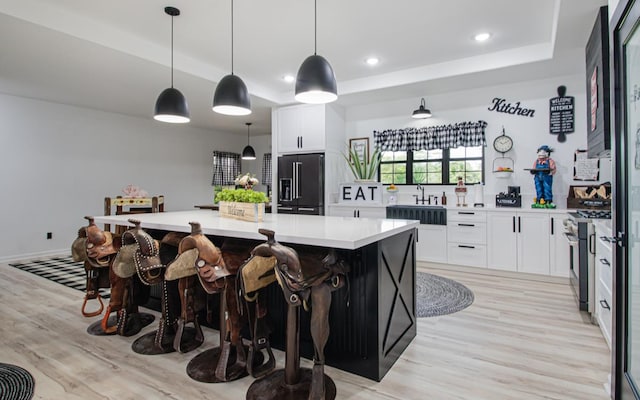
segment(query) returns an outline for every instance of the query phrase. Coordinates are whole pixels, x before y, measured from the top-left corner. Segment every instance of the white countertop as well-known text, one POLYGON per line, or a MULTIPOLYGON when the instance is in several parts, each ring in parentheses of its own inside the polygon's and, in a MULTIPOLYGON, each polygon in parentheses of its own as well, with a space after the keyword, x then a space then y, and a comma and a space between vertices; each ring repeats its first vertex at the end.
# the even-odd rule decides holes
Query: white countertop
POLYGON ((255 223, 220 217, 218 211, 206 210, 183 211, 126 215, 94 216, 95 222, 101 224, 131 225, 127 219, 136 219, 140 221, 143 228, 147 228, 181 232, 190 232, 189 222, 200 222, 204 234, 260 240, 266 240, 266 237, 258 233, 259 228, 273 230, 277 241, 285 243, 300 244, 353 250, 408 230, 418 228, 419 221, 410 220, 357 218, 280 214, 265 214, 263 222, 255 223))

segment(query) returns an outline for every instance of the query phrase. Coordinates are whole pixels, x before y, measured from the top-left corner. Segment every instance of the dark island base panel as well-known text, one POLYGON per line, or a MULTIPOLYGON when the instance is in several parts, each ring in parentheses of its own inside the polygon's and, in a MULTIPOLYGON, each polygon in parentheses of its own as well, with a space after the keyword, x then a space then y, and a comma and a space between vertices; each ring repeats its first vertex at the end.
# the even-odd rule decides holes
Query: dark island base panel
MULTIPOLYGON (((338 254, 350 264, 349 283, 333 293, 330 314, 330 335, 324 351, 327 365, 377 381, 382 379, 416 335, 415 298, 415 230, 409 230, 355 250, 338 250, 338 254)), ((270 341, 273 347, 285 351, 287 304, 279 286, 275 282, 266 289, 269 325, 271 329, 270 341)), ((312 360, 314 351, 309 327, 311 312, 300 309, 300 356, 312 360)), ((219 295, 213 295, 209 297, 212 323, 207 323, 203 314, 200 319, 203 325, 218 329, 217 303, 219 295)), ((283 243, 301 253, 311 253, 319 257, 326 255, 326 248, 283 243)), ((224 238, 210 237, 213 243, 220 247, 224 238)), ((248 239, 247 243, 253 246, 259 243, 248 239)), ((249 338, 249 333, 245 326, 243 336, 249 338)), ((156 232, 157 237, 163 235, 156 232)))

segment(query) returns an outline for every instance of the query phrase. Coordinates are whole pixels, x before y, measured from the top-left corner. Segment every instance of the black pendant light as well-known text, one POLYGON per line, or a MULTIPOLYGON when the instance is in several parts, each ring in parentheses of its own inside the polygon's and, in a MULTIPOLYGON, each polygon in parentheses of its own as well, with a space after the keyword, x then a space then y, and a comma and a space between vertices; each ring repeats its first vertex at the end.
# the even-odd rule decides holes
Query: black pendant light
POLYGON ((252 123, 248 122, 244 124, 248 125, 247 126, 247 130, 248 142, 247 146, 243 149, 242 154, 242 159, 245 160, 255 160, 256 156, 255 151, 251 145, 250 147, 250 134, 249 130, 252 123))
POLYGON ((212 108, 214 112, 226 115, 236 115, 238 116, 251 114, 251 104, 249 94, 247 88, 242 79, 233 74, 233 40, 234 36, 233 27, 233 0, 231 0, 231 74, 227 75, 221 79, 216 88, 214 95, 212 108))
POLYGON ((191 120, 186 99, 181 92, 173 87, 173 17, 180 15, 180 10, 169 6, 164 9, 165 13, 171 16, 171 87, 164 90, 159 96, 156 102, 154 112, 154 119, 164 122, 173 123, 187 123, 191 120))
POLYGON ((330 64, 324 57, 317 55, 317 0, 314 0, 314 54, 306 58, 300 67, 297 74, 295 89, 295 99, 303 103, 322 104, 331 102, 337 100, 337 86, 334 72, 330 64))
POLYGON ((430 110, 425 108, 425 100, 423 97, 421 100, 421 104, 419 108, 413 111, 412 118, 419 119, 423 119, 432 117, 432 114, 430 110))

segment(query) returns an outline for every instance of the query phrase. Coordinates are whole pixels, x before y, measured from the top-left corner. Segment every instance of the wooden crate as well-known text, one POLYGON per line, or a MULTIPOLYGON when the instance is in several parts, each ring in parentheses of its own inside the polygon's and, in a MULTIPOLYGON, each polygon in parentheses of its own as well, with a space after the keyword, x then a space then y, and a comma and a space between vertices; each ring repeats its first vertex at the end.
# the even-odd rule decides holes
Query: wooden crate
POLYGON ((221 201, 219 204, 219 212, 221 217, 231 218, 251 222, 260 222, 264 220, 265 207, 265 203, 252 203, 230 202, 221 201))

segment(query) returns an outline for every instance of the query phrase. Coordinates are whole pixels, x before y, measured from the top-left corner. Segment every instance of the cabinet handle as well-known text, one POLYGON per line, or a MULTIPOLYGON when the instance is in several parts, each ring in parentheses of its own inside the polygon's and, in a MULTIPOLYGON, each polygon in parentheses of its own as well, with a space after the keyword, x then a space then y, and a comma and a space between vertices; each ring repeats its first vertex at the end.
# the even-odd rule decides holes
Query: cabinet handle
POLYGON ((595 234, 591 234, 589 237, 589 253, 595 255, 595 234))
POLYGON ((353 217, 356 218, 356 211, 354 208, 353 213, 353 217))
POLYGON ((551 235, 554 235, 554 219, 552 216, 550 220, 551 228, 551 235))
POLYGON ((475 249, 475 246, 465 245, 458 245, 459 248, 462 248, 475 249))
POLYGON ((521 217, 518 217, 518 233, 522 232, 521 231, 521 217))
POLYGON ((475 213, 473 212, 458 212, 459 215, 475 215, 475 213))
POLYGON ((514 215, 512 218, 512 229, 514 234, 516 231, 516 221, 515 223, 516 218, 514 215))
POLYGON ((358 209, 357 212, 357 217, 360 218, 360 213, 358 209))
POLYGON ((604 258, 602 258, 599 260, 603 265, 610 266, 610 264, 608 260, 604 258))
POLYGON ((303 207, 299 207, 298 210, 301 211, 315 211, 315 208, 303 207))
POLYGON ((476 225, 474 224, 468 224, 458 223, 458 226, 469 227, 473 227, 476 225))
POLYGON ((604 309, 610 310, 610 306, 608 305, 607 301, 603 299, 604 300, 600 300, 600 304, 602 308, 606 308, 604 309))

